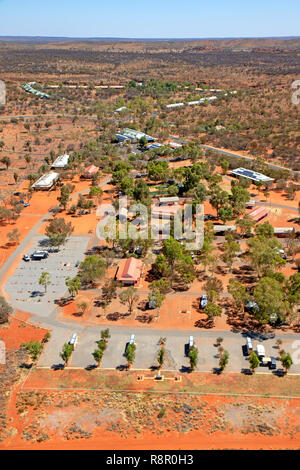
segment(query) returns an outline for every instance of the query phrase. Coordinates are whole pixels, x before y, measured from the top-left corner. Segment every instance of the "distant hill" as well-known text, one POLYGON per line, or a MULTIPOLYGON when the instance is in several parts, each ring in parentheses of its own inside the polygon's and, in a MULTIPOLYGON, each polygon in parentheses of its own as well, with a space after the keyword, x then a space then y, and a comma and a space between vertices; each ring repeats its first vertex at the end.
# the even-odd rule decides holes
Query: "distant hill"
POLYGON ((275 48, 286 50, 291 50, 300 49, 300 36, 280 37, 250 38, 140 38, 136 39, 128 38, 110 38, 100 37, 92 38, 50 37, 28 36, 0 36, 0 42, 4 43, 35 44, 39 45, 46 44, 55 44, 60 43, 64 44, 79 43, 83 44, 92 43, 150 43, 168 44, 173 43, 189 43, 196 47, 200 47, 233 50, 241 50, 275 48))

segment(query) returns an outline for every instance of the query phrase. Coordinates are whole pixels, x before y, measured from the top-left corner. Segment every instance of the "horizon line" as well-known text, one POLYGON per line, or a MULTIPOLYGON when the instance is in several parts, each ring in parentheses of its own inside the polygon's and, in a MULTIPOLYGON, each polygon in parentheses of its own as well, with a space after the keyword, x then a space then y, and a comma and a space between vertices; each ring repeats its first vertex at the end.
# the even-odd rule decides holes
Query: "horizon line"
POLYGON ((138 37, 96 36, 53 36, 31 35, 0 35, 0 39, 56 39, 91 40, 147 40, 168 41, 166 40, 175 41, 184 41, 207 40, 226 40, 249 39, 280 39, 284 40, 293 39, 299 39, 300 37, 299 35, 278 36, 240 36, 201 37, 138 37))

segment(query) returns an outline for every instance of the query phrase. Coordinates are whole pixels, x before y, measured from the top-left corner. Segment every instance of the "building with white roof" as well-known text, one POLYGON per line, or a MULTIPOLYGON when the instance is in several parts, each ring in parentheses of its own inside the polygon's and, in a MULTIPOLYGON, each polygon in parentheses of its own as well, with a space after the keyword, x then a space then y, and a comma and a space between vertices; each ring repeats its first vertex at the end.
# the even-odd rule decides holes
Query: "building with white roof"
POLYGON ((274 179, 260 173, 241 167, 234 170, 230 171, 231 174, 235 176, 242 177, 257 182, 269 182, 274 181, 274 179))
POLYGON ((166 105, 166 108, 170 108, 183 107, 184 105, 184 103, 172 103, 174 104, 170 104, 166 105))
POLYGON ((55 172, 50 172, 41 176, 31 187, 37 190, 45 190, 50 189, 53 185, 55 181, 59 178, 59 174, 55 172))
POLYGON ((54 162, 53 163, 51 167, 52 168, 64 168, 68 165, 69 157, 70 159, 69 155, 65 154, 64 155, 58 156, 54 162))

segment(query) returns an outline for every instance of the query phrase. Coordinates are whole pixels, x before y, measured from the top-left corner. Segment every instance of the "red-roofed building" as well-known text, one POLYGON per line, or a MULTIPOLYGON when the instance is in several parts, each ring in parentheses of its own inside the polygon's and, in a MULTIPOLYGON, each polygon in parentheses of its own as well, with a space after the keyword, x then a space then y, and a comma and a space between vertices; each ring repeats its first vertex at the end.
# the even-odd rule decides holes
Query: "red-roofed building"
POLYGON ((260 206, 262 207, 257 207, 249 212, 249 216, 253 221, 257 222, 263 218, 269 215, 269 211, 264 207, 260 206))
POLYGON ((84 170, 84 174, 82 176, 85 178, 92 178, 99 170, 99 168, 94 165, 91 165, 84 170))
POLYGON ((143 264, 141 260, 131 257, 132 258, 122 259, 116 274, 116 279, 121 282, 125 285, 133 285, 135 286, 139 284, 142 274, 143 264))

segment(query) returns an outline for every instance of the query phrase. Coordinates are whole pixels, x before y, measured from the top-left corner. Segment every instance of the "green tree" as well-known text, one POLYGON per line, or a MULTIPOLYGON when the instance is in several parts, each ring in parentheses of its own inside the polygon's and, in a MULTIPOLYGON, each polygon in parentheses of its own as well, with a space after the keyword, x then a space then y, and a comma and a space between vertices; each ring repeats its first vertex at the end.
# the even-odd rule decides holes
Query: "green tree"
POLYGON ((94 198, 99 202, 103 194, 103 190, 99 187, 97 186, 93 186, 90 188, 89 197, 94 198))
POLYGON ((50 222, 46 227, 45 232, 49 239, 51 246, 58 247, 58 248, 65 243, 68 236, 70 236, 74 229, 70 221, 67 224, 63 218, 53 218, 50 222))
POLYGON ((210 202, 213 207, 219 212, 219 210, 222 206, 226 205, 229 200, 229 194, 225 191, 222 190, 219 185, 214 185, 210 192, 210 202))
POLYGON ((85 315, 84 314, 86 311, 88 307, 88 306, 87 302, 83 301, 83 302, 77 304, 77 306, 79 310, 81 315, 85 315))
POLYGON ((280 357, 283 368, 284 366, 285 372, 286 374, 290 368, 293 364, 292 358, 290 354, 290 353, 283 352, 280 357))
POLYGON ((59 198, 58 199, 60 203, 65 211, 70 198, 70 193, 69 188, 65 185, 64 184, 61 188, 61 194, 59 198))
POLYGON ((128 344, 126 350, 125 354, 127 361, 128 367, 129 369, 132 365, 135 359, 136 350, 136 346, 133 342, 132 344, 128 344))
POLYGON ((220 355, 219 362, 219 366, 221 370, 222 371, 223 371, 228 363, 229 359, 229 354, 227 350, 223 350, 220 355))
POLYGON ((3 163, 6 167, 7 171, 8 169, 11 164, 11 159, 7 156, 6 156, 1 159, 1 163, 3 163))
POLYGON ((285 260, 282 259, 279 252, 281 245, 275 237, 267 238, 260 236, 257 238, 251 238, 247 243, 249 248, 248 253, 248 257, 253 268, 257 273, 260 278, 266 271, 275 267, 280 267, 285 265, 285 260))
POLYGON ((262 277, 259 281, 254 290, 253 295, 254 300, 257 304, 258 308, 254 310, 255 317, 262 323, 269 323, 272 315, 276 314, 279 318, 284 319, 289 310, 289 304, 285 300, 284 292, 283 287, 276 279, 268 277, 262 277))
POLYGON ((93 284, 101 279, 105 275, 106 269, 106 265, 102 258, 96 255, 88 255, 85 259, 80 265, 79 274, 78 274, 82 282, 86 284, 93 284))
POLYGON ((249 359, 250 370, 251 370, 253 374, 255 370, 259 365, 260 363, 258 356, 253 350, 250 354, 249 359))
POLYGON ((244 285, 238 281, 232 278, 229 281, 228 287, 228 291, 232 296, 234 300, 236 307, 237 311, 241 310, 243 315, 244 315, 245 311, 245 305, 249 297, 249 296, 244 285))
POLYGON ((149 285, 150 290, 154 292, 157 291, 162 292, 160 293, 166 294, 170 289, 170 284, 169 280, 165 279, 161 279, 154 281, 150 284, 149 285))
POLYGON ((251 236, 251 231, 255 224, 255 223, 247 213, 243 218, 241 218, 236 221, 236 225, 240 228, 241 235, 244 236, 251 236))
POLYGON ((250 194, 246 189, 241 186, 237 184, 234 184, 231 189, 232 195, 230 196, 230 200, 233 208, 236 214, 240 214, 244 212, 246 204, 250 199, 250 194))
POLYGON ((65 363, 65 365, 67 365, 69 360, 71 356, 73 351, 74 351, 74 346, 68 343, 65 343, 60 354, 60 356, 63 360, 65 363))
POLYGON ((224 174, 226 174, 229 168, 229 164, 228 160, 223 159, 220 163, 221 166, 224 174))
POLYGON ((155 277, 167 277, 169 276, 171 272, 169 267, 167 261, 166 257, 161 254, 157 256, 155 261, 152 266, 152 271, 155 277))
POLYGON ((104 330, 101 330, 101 339, 105 341, 106 343, 107 341, 111 336, 110 333, 110 331, 108 328, 104 330))
POLYGON ((111 303, 113 299, 117 298, 117 283, 118 282, 113 279, 111 279, 107 281, 106 282, 102 288, 101 295, 101 302, 104 309, 111 303))
POLYGON ((192 347, 189 351, 188 356, 189 356, 190 364, 190 368, 192 371, 195 370, 196 367, 198 362, 198 349, 196 347, 192 347))
POLYGON ((33 341, 33 340, 27 343, 22 343, 21 346, 27 349, 34 363, 37 360, 43 348, 43 345, 38 341, 33 341))
POLYGON ((96 363, 97 363, 97 367, 101 367, 100 366, 103 356, 103 350, 99 349, 95 349, 93 353, 92 354, 96 363))
POLYGON ((221 316, 222 310, 222 308, 218 305, 214 303, 210 302, 208 302, 204 309, 204 312, 207 316, 209 320, 213 322, 215 317, 217 316, 221 316))
POLYGON ((134 305, 138 302, 139 298, 138 292, 137 289, 131 286, 119 294, 119 297, 120 301, 123 305, 127 305, 129 310, 129 313, 132 314, 134 305))
POLYGON ((273 237, 274 233, 274 229, 272 225, 268 222, 265 222, 265 223, 257 225, 255 229, 256 236, 268 238, 273 237))
POLYGON ((65 283, 68 289, 70 295, 73 299, 76 296, 81 287, 81 282, 79 278, 77 276, 73 278, 67 277, 65 283))
POLYGON ((292 275, 291 275, 287 281, 286 282, 285 290, 286 292, 286 297, 292 307, 296 306, 300 301, 300 273, 296 273, 292 275))
POLYGON ((223 260, 226 264, 230 272, 232 270, 232 266, 235 258, 240 251, 240 246, 238 242, 237 242, 231 237, 224 245, 224 253, 222 258, 223 260))
POLYGON ((19 228, 14 228, 12 231, 7 234, 7 237, 11 243, 17 244, 19 243, 19 239, 21 235, 18 229, 19 228))
POLYGON ((155 308, 160 308, 163 303, 165 299, 165 295, 161 292, 157 290, 155 290, 151 292, 148 297, 149 302, 154 302, 155 306, 155 308))
POLYGON ((43 286, 44 286, 45 292, 45 293, 47 292, 47 288, 51 283, 50 273, 48 272, 42 272, 40 277, 39 280, 39 284, 43 286))
POLYGON ((226 205, 224 206, 219 208, 218 212, 218 216, 222 221, 224 224, 227 220, 231 220, 233 217, 233 210, 231 206, 230 205, 226 205))
POLYGON ((162 368, 164 362, 165 356, 165 349, 163 346, 159 349, 157 357, 157 361, 159 365, 160 368, 162 368))

